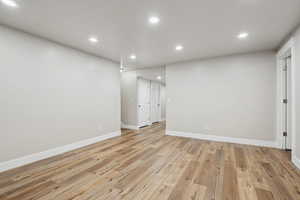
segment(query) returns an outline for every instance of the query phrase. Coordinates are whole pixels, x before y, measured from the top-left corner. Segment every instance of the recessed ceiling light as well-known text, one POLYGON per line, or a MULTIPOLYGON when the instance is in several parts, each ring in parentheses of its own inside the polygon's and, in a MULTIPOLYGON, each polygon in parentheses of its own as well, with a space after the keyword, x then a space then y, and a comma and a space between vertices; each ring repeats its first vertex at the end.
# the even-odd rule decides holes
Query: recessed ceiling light
POLYGON ((7 6, 11 7, 15 7, 13 8, 18 7, 18 3, 17 5, 16 1, 12 0, 1 0, 1 2, 7 6))
POLYGON ((135 54, 131 54, 133 55, 130 55, 130 59, 135 60, 136 59, 136 55, 135 54))
POLYGON ((99 41, 97 37, 92 36, 92 37, 89 38, 89 41, 92 43, 98 43, 98 41, 99 41))
POLYGON ((160 80, 163 78, 161 76, 157 76, 157 79, 160 80))
POLYGON ((160 20, 158 17, 154 16, 153 16, 149 18, 149 23, 153 24, 157 24, 161 21, 160 20))
POLYGON ((183 50, 183 46, 182 45, 178 45, 174 48, 178 51, 179 51, 183 50))
POLYGON ((250 35, 246 32, 241 32, 240 35, 239 33, 237 37, 240 39, 244 39, 248 37, 250 35))

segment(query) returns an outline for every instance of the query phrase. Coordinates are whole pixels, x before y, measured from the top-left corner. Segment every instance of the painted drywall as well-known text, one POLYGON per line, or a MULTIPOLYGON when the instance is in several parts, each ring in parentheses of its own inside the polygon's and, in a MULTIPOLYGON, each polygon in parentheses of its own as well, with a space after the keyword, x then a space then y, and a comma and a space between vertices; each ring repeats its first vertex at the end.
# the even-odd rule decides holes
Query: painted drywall
POLYGON ((4 27, 0 27, 0 106, 0 139, 0 162, 6 161, 27 155, 51 149, 120 130, 120 75, 118 65, 110 61, 96 57, 44 40, 4 27))
POLYGON ((276 93, 276 61, 275 52, 269 51, 250 54, 237 55, 197 61, 179 63, 167 66, 166 71, 167 111, 167 130, 173 131, 229 137, 270 141, 275 141, 276 137, 275 125, 276 121, 275 103, 276 93))
POLYGON ((165 85, 161 85, 160 95, 161 99, 161 119, 164 120, 166 119, 166 87, 165 85))
POLYGON ((128 71, 126 72, 122 72, 121 77, 121 111, 121 120, 124 127, 129 126, 133 126, 137 127, 138 126, 137 117, 137 78, 136 71, 128 71))
POLYGON ((296 73, 294 77, 295 77, 295 100, 296 98, 295 105, 295 110, 296 108, 295 117, 295 124, 296 132, 295 130, 296 135, 296 139, 295 143, 296 147, 296 151, 294 155, 296 155, 297 159, 300 161, 300 26, 297 31, 294 33, 295 49, 295 63, 296 61, 295 73, 296 73))

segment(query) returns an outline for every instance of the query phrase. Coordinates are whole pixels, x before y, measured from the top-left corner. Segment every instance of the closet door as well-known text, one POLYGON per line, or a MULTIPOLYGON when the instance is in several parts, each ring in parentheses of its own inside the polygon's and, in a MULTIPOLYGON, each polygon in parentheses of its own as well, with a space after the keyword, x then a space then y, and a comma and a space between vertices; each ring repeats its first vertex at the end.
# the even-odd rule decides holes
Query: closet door
POLYGON ((139 78, 138 81, 137 87, 138 87, 137 91, 138 101, 138 126, 140 127, 145 126, 151 124, 150 119, 150 81, 143 79, 139 78))
POLYGON ((160 84, 155 82, 151 82, 151 121, 152 123, 159 122, 161 119, 161 110, 160 93, 160 84))

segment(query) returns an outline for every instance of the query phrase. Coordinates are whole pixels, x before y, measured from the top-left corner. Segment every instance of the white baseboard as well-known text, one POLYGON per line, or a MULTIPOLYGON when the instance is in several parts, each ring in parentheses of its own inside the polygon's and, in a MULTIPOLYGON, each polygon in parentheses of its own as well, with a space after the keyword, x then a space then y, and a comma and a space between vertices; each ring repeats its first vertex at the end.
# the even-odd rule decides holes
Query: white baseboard
POLYGON ((296 167, 300 170, 300 159, 295 156, 293 156, 292 159, 292 161, 296 167))
POLYGON ((272 141, 257 140, 251 139, 237 138, 231 137, 227 137, 210 135, 194 133, 184 132, 172 131, 168 131, 167 129, 166 134, 167 135, 174 136, 191 138, 205 140, 221 142, 232 143, 242 144, 259 146, 276 148, 280 148, 276 141, 272 141))
POLYGON ((103 135, 93 138, 88 139, 70 144, 52 149, 45 151, 33 154, 19 158, 0 163, 0 172, 6 171, 15 168, 35 162, 41 160, 61 154, 70 151, 89 145, 95 143, 108 139, 119 136, 121 135, 121 131, 118 131, 114 132, 103 135))
POLYGON ((122 128, 126 129, 139 130, 139 127, 134 125, 130 125, 124 124, 122 122, 121 127, 122 128))

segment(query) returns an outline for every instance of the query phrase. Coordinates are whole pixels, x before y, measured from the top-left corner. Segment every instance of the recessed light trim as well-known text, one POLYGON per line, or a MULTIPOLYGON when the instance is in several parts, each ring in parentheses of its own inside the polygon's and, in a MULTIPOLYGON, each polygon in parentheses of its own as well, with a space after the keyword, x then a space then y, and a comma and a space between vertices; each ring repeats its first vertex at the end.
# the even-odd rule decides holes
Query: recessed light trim
POLYGON ((250 34, 246 32, 242 32, 240 33, 239 33, 237 37, 240 39, 244 39, 248 37, 249 35, 250 34))
POLYGON ((131 54, 130 57, 131 60, 135 60, 136 59, 136 55, 135 54, 131 54))
POLYGON ((92 35, 89 39, 90 42, 93 43, 98 43, 99 41, 97 37, 93 36, 92 35))
POLYGON ((177 45, 175 48, 176 51, 180 51, 183 50, 184 47, 181 45, 177 45))
POLYGON ((161 76, 157 76, 157 79, 160 80, 163 78, 161 76))
POLYGON ((5 5, 10 7, 15 8, 19 6, 16 1, 12 0, 1 0, 1 2, 5 5))
POLYGON ((153 16, 149 18, 149 23, 152 24, 158 24, 160 22, 160 18, 156 16, 153 16))

